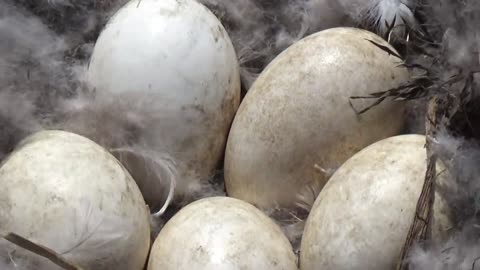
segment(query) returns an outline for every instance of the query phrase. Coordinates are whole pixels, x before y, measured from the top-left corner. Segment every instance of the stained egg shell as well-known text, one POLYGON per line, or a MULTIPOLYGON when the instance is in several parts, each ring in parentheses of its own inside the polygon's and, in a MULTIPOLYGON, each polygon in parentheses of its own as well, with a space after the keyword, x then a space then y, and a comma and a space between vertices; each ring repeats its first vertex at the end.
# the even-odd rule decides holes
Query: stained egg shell
MULTIPOLYGON (((142 269, 146 262, 150 243, 149 211, 135 182, 127 171, 113 156, 98 145, 86 138, 75 134, 61 131, 42 131, 29 136, 17 146, 15 151, 5 159, 0 169, 0 231, 16 233, 36 243, 47 247, 62 255, 66 259, 86 269, 114 269, 135 270, 142 269)), ((30 269, 50 270, 52 266, 44 261, 31 262, 35 267, 30 269)), ((26 256, 23 250, 15 247, 9 252, 13 258, 26 256)))
POLYGON ((164 227, 153 244, 148 265, 148 270, 176 270, 189 269, 208 270, 220 269, 225 270, 250 269, 293 270, 297 269, 296 259, 291 246, 279 227, 264 214, 253 206, 240 200, 226 197, 212 197, 191 203, 178 212, 164 227))
MULTIPOLYGON (((408 71, 400 65, 401 59, 376 46, 373 42, 394 51, 392 47, 381 38, 370 32, 353 28, 332 28, 307 37, 288 48, 273 61, 262 73, 247 94, 236 115, 228 139, 225 157, 225 177, 227 193, 232 197, 239 198, 262 208, 283 207, 293 207, 299 202, 298 198, 312 187, 316 195, 327 180, 327 175, 320 173, 316 168, 335 169, 351 156, 366 146, 381 139, 396 135, 401 131, 404 120, 403 104, 387 101, 358 116, 349 102, 349 97, 366 95, 396 87, 408 80, 409 76, 408 71)), ((353 102, 357 108, 371 104, 371 100, 353 102)))
MULTIPOLYGON (((132 0, 117 12, 103 31, 95 45, 88 71, 87 80, 91 86, 100 92, 112 95, 124 95, 132 100, 132 105, 138 100, 147 100, 140 106, 148 106, 151 112, 143 121, 144 129, 139 132, 139 136, 147 147, 152 150, 171 154, 176 161, 179 174, 177 186, 177 195, 190 190, 192 185, 198 184, 197 179, 207 179, 212 175, 223 155, 227 134, 240 100, 240 85, 239 64, 232 44, 224 28, 216 17, 207 8, 193 0, 132 0)), ((132 169, 133 176, 137 173, 132 169)))
MULTIPOLYGON (((425 147, 426 140, 424 135, 403 135, 386 139, 367 147, 348 160, 335 173, 318 196, 307 220, 301 244, 300 261, 300 269, 305 270, 322 269, 326 270, 367 269, 376 270, 395 269, 415 215, 417 203, 423 187, 427 165, 427 155, 425 147)), ((445 199, 439 191, 435 197, 432 230, 433 240, 441 240, 451 226, 450 211, 445 199)), ((436 180, 439 186, 450 184, 449 175, 440 162, 437 165, 438 176, 436 180)))

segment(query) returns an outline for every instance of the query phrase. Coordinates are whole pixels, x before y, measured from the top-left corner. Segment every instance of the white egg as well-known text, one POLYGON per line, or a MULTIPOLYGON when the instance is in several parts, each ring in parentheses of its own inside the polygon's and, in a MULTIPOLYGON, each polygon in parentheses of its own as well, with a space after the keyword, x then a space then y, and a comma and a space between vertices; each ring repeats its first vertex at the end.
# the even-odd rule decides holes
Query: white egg
MULTIPOLYGON (((236 115, 228 139, 225 157, 225 178, 227 191, 230 196, 244 200, 262 208, 281 207, 292 207, 299 203, 298 197, 306 196, 309 186, 317 194, 328 178, 326 174, 319 172, 320 168, 327 170, 336 168, 355 153, 370 144, 384 138, 398 134, 401 130, 404 120, 404 110, 402 104, 386 101, 362 115, 357 115, 349 103, 349 96, 364 95, 396 87, 408 80, 408 72, 401 64, 401 60, 371 43, 371 40, 394 51, 384 40, 372 33, 354 28, 333 28, 312 35, 294 44, 277 57, 262 73, 247 94, 236 115)), ((358 108, 371 104, 371 100, 353 103, 358 108)))
MULTIPOLYGON (((363 269, 376 270, 395 269, 397 264, 409 230, 415 216, 417 203, 423 187, 427 166, 426 162, 425 135, 403 135, 386 139, 367 147, 344 163, 331 178, 316 200, 307 220, 301 244, 300 266, 302 270, 312 270, 317 269, 330 270, 363 269)), ((442 239, 451 225, 449 211, 445 200, 438 191, 435 198, 432 230, 434 239, 442 239)), ((439 162, 437 182, 440 185, 449 184, 449 176, 439 162)))
POLYGON ((148 265, 148 270, 179 270, 183 269, 210 270, 220 269, 227 270, 247 269, 292 270, 297 269, 296 259, 291 246, 279 227, 263 213, 250 204, 232 198, 222 197, 213 197, 197 201, 188 205, 178 212, 164 227, 153 244, 148 265))
MULTIPOLYGON (((193 0, 132 0, 117 12, 104 29, 95 46, 88 71, 87 79, 90 85, 98 90, 99 94, 116 95, 131 99, 133 105, 141 99, 140 106, 146 106, 151 113, 141 120, 145 128, 138 133, 147 148, 159 152, 166 152, 172 155, 177 162, 177 168, 180 174, 177 195, 198 185, 197 179, 207 179, 212 175, 223 155, 227 134, 240 99, 240 83, 239 66, 233 46, 224 28, 216 17, 207 8, 193 0)), ((133 171, 134 178, 137 173, 133 171)))
MULTIPOLYGON (((0 169, 0 231, 16 233, 38 244, 48 247, 84 269, 114 269, 135 270, 142 269, 147 259, 150 242, 149 211, 138 188, 126 169, 109 153, 90 140, 75 134, 59 131, 43 131, 34 134, 22 141, 11 155, 6 158, 0 169)), ((27 255, 20 249, 9 250, 12 261, 27 255)), ((51 264, 44 265, 45 261, 31 262, 35 269, 50 270, 51 264)))

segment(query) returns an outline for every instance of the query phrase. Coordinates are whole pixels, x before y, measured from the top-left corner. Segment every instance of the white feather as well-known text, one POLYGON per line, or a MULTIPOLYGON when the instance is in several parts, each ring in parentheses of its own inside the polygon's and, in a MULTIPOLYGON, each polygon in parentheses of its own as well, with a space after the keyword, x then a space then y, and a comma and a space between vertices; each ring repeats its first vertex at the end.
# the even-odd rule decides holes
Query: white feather
POLYGON ((414 2, 410 0, 379 0, 373 1, 367 16, 367 23, 375 26, 377 33, 383 36, 387 34, 388 29, 387 23, 391 25, 393 24, 393 28, 396 33, 403 33, 405 30, 404 26, 407 25, 411 27, 415 28, 417 24, 413 11, 415 7, 414 2))
POLYGON ((334 0, 334 4, 331 0, 312 0, 319 12, 322 11, 318 20, 326 20, 331 27, 338 26, 345 26, 360 25, 365 26, 380 35, 386 36, 389 29, 387 23, 390 25, 394 22, 394 33, 403 34, 405 30, 404 25, 411 27, 417 27, 417 22, 414 16, 414 9, 417 7, 416 0, 334 0), (344 16, 348 17, 349 20, 345 19, 344 16), (333 26, 331 22, 337 24, 333 26), (331 19, 336 17, 336 20, 331 19))
POLYGON ((145 124, 160 113, 149 109, 153 106, 148 106, 150 101, 140 95, 108 95, 91 91, 77 96, 62 103, 59 109, 63 116, 60 124, 56 128, 65 130, 79 134, 89 138, 111 151, 131 173, 151 210, 156 212, 156 218, 163 213, 172 200, 174 192, 178 190, 176 164, 169 154, 161 151, 153 151, 151 145, 145 144, 142 135, 142 131, 150 127, 145 124))
MULTIPOLYGON (((111 248, 117 246, 128 245, 131 240, 128 235, 136 228, 133 222, 124 218, 120 215, 107 215, 100 209, 92 205, 89 200, 84 199, 78 207, 62 220, 56 223, 52 223, 50 229, 42 232, 42 235, 38 236, 42 243, 35 239, 27 239, 48 248, 69 262, 92 269, 106 269, 115 255, 115 248, 111 248)), ((2 239, 0 242, 0 269, 5 270, 15 269, 18 270, 48 270, 61 269, 48 260, 2 239)))

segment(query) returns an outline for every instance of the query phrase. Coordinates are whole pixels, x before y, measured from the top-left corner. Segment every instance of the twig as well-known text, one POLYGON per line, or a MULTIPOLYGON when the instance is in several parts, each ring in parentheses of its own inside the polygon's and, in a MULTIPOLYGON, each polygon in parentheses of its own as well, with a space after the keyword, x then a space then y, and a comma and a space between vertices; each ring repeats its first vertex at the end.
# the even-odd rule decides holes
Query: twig
POLYGON ((415 215, 414 215, 412 224, 409 231, 397 265, 397 270, 408 270, 409 266, 407 260, 411 248, 417 243, 426 240, 430 237, 429 233, 430 229, 430 223, 432 216, 435 191, 436 163, 437 159, 436 155, 431 151, 431 141, 435 136, 436 131, 443 115, 443 105, 445 105, 439 97, 433 97, 429 104, 426 120, 426 134, 427 140, 426 144, 427 156, 427 168, 424 185, 420 196, 417 203, 415 215))
POLYGON ((61 256, 54 251, 48 248, 35 243, 21 236, 14 233, 0 233, 0 237, 14 244, 35 254, 45 258, 49 260, 56 265, 66 270, 83 270, 79 267, 67 261, 61 256))

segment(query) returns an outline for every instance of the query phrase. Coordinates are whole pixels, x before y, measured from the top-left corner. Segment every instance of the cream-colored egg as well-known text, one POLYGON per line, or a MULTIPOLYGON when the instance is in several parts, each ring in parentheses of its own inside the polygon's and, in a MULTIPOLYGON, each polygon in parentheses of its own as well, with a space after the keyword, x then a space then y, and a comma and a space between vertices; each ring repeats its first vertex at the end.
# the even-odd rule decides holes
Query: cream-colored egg
MULTIPOLYGON (((135 182, 125 168, 112 155, 90 140, 75 134, 59 131, 43 131, 34 134, 22 141, 11 155, 6 158, 0 169, 0 231, 16 233, 38 244, 48 247, 84 269, 110 269, 133 270, 142 269, 146 261, 150 244, 149 211, 135 182)), ((4 252, 9 252, 13 264, 16 259, 22 260, 26 255, 22 249, 12 247, 4 252)), ((42 260, 29 263, 36 267, 30 269, 51 270, 52 265, 42 260)))
MULTIPOLYGON (((327 179, 327 175, 320 172, 319 168, 327 170, 336 168, 355 153, 370 144, 384 138, 398 134, 401 130, 404 120, 404 110, 402 104, 386 101, 362 115, 357 115, 349 103, 349 96, 364 95, 396 87, 408 80, 408 71, 401 64, 402 60, 377 47, 371 41, 394 50, 391 46, 375 34, 362 30, 351 28, 333 28, 316 33, 294 44, 276 58, 262 73, 247 94, 241 105, 233 122, 227 144, 225 160, 225 178, 227 191, 230 196, 244 200, 263 208, 268 208, 276 206, 291 207, 298 202, 297 197, 310 187, 314 188, 317 194, 327 179)), ((372 101, 361 100, 353 103, 358 109, 370 105, 372 101)))
POLYGON ((212 197, 197 201, 188 205, 178 212, 164 227, 153 244, 148 265, 148 270, 188 270, 192 269, 201 270, 231 270, 244 269, 293 270, 297 269, 296 259, 291 246, 279 227, 264 214, 253 206, 240 200, 226 197, 212 197))
MULTIPOLYGON (((415 215, 416 207, 424 182, 427 166, 426 162, 425 135, 403 135, 385 139, 366 148, 352 157, 339 168, 318 196, 307 220, 301 244, 300 266, 302 270, 361 270, 365 269, 376 270, 395 269, 415 215)), ((449 210, 443 196, 437 191, 434 206, 432 231, 434 239, 441 239, 451 227, 449 210)), ((439 163, 437 167, 439 174, 436 181, 440 185, 449 184, 449 176, 439 163)))
MULTIPOLYGON (((149 150, 169 153, 176 161, 179 174, 176 193, 180 194, 193 189, 199 185, 198 179, 207 180, 213 173, 222 157, 229 128, 240 99, 240 85, 239 64, 232 44, 224 28, 216 17, 204 6, 193 0, 132 0, 115 14, 104 29, 95 45, 87 76, 88 83, 101 94, 124 96, 126 100, 131 100, 134 107, 137 103, 151 112, 143 119, 139 119, 145 128, 137 133, 149 150)), ((134 177, 145 173, 132 170, 134 177)))

